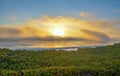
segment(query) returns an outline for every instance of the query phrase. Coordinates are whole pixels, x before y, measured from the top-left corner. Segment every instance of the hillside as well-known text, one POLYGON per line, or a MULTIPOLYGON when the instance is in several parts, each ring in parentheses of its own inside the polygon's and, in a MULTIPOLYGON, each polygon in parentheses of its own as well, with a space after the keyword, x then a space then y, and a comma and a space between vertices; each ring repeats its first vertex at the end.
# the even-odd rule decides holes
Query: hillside
POLYGON ((19 50, 15 50, 15 51, 8 49, 0 49, 0 76, 120 76, 120 43, 116 43, 116 44, 103 47, 91 48, 80 49, 77 51, 56 51, 52 50, 48 51, 47 50, 43 51, 37 51, 19 50))

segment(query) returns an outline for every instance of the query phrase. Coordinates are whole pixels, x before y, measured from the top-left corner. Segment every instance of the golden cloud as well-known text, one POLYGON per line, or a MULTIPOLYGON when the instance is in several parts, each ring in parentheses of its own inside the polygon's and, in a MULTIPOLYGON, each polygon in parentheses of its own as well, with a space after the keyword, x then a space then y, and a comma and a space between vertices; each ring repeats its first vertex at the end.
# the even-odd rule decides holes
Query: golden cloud
POLYGON ((31 20, 21 25, 10 25, 8 26, 0 25, 0 38, 29 38, 33 37, 34 38, 36 37, 42 40, 73 40, 81 40, 85 41, 86 40, 98 42, 108 41, 111 38, 120 38, 119 34, 120 32, 120 28, 118 27, 116 27, 120 24, 120 20, 102 20, 83 20, 78 18, 68 17, 56 16, 58 17, 44 16, 42 18, 31 20), (54 27, 61 27, 63 28, 65 32, 65 36, 63 37, 56 37, 51 34, 51 30, 52 31, 54 27))
POLYGON ((80 12, 80 14, 79 15, 84 18, 96 18, 96 16, 90 14, 85 12, 80 12))

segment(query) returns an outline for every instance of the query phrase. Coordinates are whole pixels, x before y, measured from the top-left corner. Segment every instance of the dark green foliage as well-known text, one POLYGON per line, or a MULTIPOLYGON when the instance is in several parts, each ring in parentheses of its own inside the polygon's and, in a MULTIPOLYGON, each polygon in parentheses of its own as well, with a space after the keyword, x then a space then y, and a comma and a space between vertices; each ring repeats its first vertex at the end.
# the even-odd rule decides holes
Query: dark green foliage
POLYGON ((92 48, 80 49, 77 51, 34 51, 18 50, 14 51, 7 49, 0 49, 0 76, 120 76, 120 43, 118 43, 116 44, 103 47, 92 48))

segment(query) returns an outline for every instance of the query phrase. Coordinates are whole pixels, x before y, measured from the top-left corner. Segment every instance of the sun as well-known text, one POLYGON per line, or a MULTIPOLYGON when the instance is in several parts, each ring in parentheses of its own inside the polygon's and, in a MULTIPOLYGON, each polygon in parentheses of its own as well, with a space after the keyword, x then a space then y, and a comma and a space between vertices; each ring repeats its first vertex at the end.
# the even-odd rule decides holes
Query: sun
POLYGON ((62 28, 58 27, 57 27, 53 29, 52 34, 55 36, 64 36, 64 30, 62 28))

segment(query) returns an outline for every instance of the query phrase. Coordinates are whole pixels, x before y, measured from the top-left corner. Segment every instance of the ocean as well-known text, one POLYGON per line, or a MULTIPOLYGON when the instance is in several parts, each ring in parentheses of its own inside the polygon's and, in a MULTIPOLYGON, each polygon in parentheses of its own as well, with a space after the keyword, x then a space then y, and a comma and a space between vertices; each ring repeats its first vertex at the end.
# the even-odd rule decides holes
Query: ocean
POLYGON ((0 48, 8 48, 14 50, 18 49, 25 50, 23 49, 30 50, 46 50, 47 48, 47 50, 51 49, 62 48, 79 48, 88 47, 103 46, 110 44, 114 44, 112 42, 110 43, 94 43, 88 42, 74 41, 0 41, 0 48))

